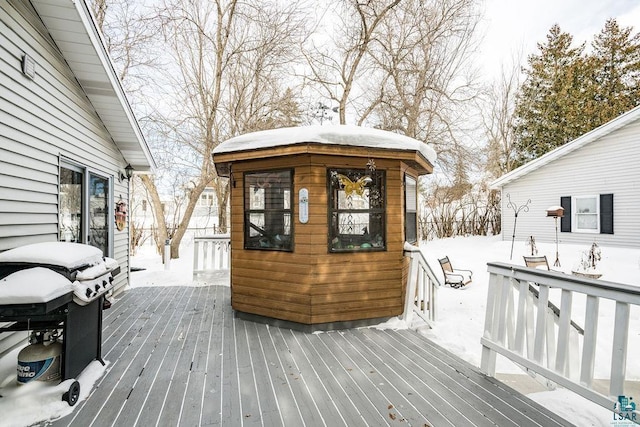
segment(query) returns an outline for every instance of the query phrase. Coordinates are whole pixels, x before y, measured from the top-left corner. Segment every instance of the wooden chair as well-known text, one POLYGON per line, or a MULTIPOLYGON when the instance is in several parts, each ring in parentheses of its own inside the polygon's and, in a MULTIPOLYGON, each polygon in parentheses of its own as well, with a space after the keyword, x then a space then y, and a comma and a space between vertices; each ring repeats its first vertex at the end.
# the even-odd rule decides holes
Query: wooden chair
POLYGON ((526 266, 532 268, 544 267, 546 270, 550 270, 546 256, 547 255, 542 255, 544 256, 523 256, 524 260, 526 266))
MULTIPOLYGON (((526 266, 532 268, 543 268, 550 271, 557 271, 555 270, 551 269, 550 270, 546 256, 523 256, 526 266)), ((548 307, 550 311, 554 313, 555 317, 559 320, 560 316, 560 309, 550 301, 548 301, 548 307)), ((539 291, 535 288, 534 283, 530 282, 529 285, 529 291, 533 297, 536 302, 539 297, 539 291)), ((584 335, 584 330, 577 324, 572 320, 570 322, 571 325, 579 334, 584 335)))
POLYGON ((445 283, 449 285, 453 288, 460 288, 466 285, 472 281, 472 270, 456 269, 453 268, 448 256, 446 256, 443 258, 438 260, 441 266, 444 275, 445 283))

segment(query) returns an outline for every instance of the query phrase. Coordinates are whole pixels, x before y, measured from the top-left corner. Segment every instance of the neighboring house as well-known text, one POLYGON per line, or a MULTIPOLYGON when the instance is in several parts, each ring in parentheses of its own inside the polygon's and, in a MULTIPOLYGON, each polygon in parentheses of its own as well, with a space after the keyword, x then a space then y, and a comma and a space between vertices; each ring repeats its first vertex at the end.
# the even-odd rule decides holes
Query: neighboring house
POLYGON ((538 241, 555 242, 555 219, 546 216, 546 209, 555 206, 563 206, 565 215, 558 223, 558 240, 563 243, 590 244, 594 242, 604 246, 640 247, 640 106, 566 144, 504 175, 492 183, 492 188, 501 188, 502 235, 504 240, 510 240, 513 233, 515 209, 507 204, 512 202, 516 209, 529 201, 528 210, 521 210, 517 217, 516 240, 524 240, 532 234, 538 241))
MULTIPOLYGON (((211 187, 205 187, 198 200, 189 222, 187 233, 188 237, 197 236, 208 236, 219 233, 218 220, 218 206, 215 188, 211 187)), ((140 245, 155 245, 153 235, 156 225, 151 202, 146 199, 144 191, 133 191, 131 199, 131 220, 136 230, 142 233, 139 241, 140 245)), ((174 198, 170 196, 162 195, 160 197, 166 220, 168 224, 173 224, 183 217, 186 203, 186 199, 183 204, 177 204, 174 198)))
POLYGON ((116 228, 115 219, 116 204, 128 201, 129 183, 123 175, 128 165, 137 173, 153 172, 155 164, 125 95, 85 0, 5 0, 0 3, 0 251, 36 242, 63 240, 92 244, 102 249, 105 255, 118 259, 122 272, 115 279, 116 292, 129 282, 129 232, 126 223, 116 228))

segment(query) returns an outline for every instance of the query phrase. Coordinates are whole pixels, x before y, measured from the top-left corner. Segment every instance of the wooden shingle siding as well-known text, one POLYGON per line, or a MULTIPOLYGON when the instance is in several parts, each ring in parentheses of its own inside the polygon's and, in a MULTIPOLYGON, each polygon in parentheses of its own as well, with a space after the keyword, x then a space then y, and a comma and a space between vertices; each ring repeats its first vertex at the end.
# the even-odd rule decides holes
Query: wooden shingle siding
POLYGON ((564 232, 559 237, 562 243, 591 244, 595 240, 602 246, 640 247, 640 229, 638 225, 638 212, 640 212, 640 174, 637 169, 640 162, 640 119, 625 126, 614 131, 508 183, 502 189, 502 222, 503 238, 510 238, 513 232, 514 216, 513 209, 507 207, 508 199, 505 195, 510 194, 511 201, 518 206, 531 199, 528 212, 523 212, 518 216, 516 240, 525 240, 531 233, 539 241, 553 242, 555 238, 554 220, 545 216, 545 211, 548 207, 560 205, 562 196, 598 196, 602 194, 613 194, 613 214, 614 234, 564 232))
POLYGON ((402 251, 404 243, 403 228, 403 210, 404 198, 401 177, 406 169, 399 160, 375 159, 377 170, 386 170, 386 250, 377 252, 328 253, 328 224, 327 170, 333 168, 365 168, 367 158, 316 155, 300 156, 285 159, 278 157, 234 163, 233 176, 234 185, 231 198, 232 218, 231 230, 232 252, 232 299, 234 309, 255 314, 303 323, 325 323, 358 319, 388 317, 401 314, 403 308, 402 291, 407 268, 402 251), (244 210, 243 173, 282 168, 294 168, 293 236, 294 240, 293 252, 244 249, 244 218, 239 213, 244 210), (299 223, 298 192, 301 188, 307 188, 309 193, 309 221, 305 224, 299 223))

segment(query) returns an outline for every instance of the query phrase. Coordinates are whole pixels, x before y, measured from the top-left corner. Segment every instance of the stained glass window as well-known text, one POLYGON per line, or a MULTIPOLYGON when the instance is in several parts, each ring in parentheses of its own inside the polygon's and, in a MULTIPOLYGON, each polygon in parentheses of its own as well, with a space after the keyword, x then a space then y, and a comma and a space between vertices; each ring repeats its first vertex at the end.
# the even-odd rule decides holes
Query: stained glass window
POLYGON ((366 169, 328 169, 329 197, 329 252, 336 252, 370 250, 382 250, 386 249, 385 219, 386 215, 385 208, 386 203, 385 182, 385 173, 374 168, 366 169))

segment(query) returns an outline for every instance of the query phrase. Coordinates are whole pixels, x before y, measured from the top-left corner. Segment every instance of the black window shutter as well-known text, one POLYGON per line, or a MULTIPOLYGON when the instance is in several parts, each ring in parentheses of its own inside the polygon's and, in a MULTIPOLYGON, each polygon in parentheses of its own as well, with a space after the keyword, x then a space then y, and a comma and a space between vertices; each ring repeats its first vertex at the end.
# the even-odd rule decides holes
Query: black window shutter
POLYGON ((600 194, 600 234, 614 234, 613 223, 614 219, 613 216, 613 194, 600 194))
POLYGON ((571 232, 571 196, 562 196, 560 203, 562 208, 564 209, 563 216, 561 219, 561 232, 571 232))

